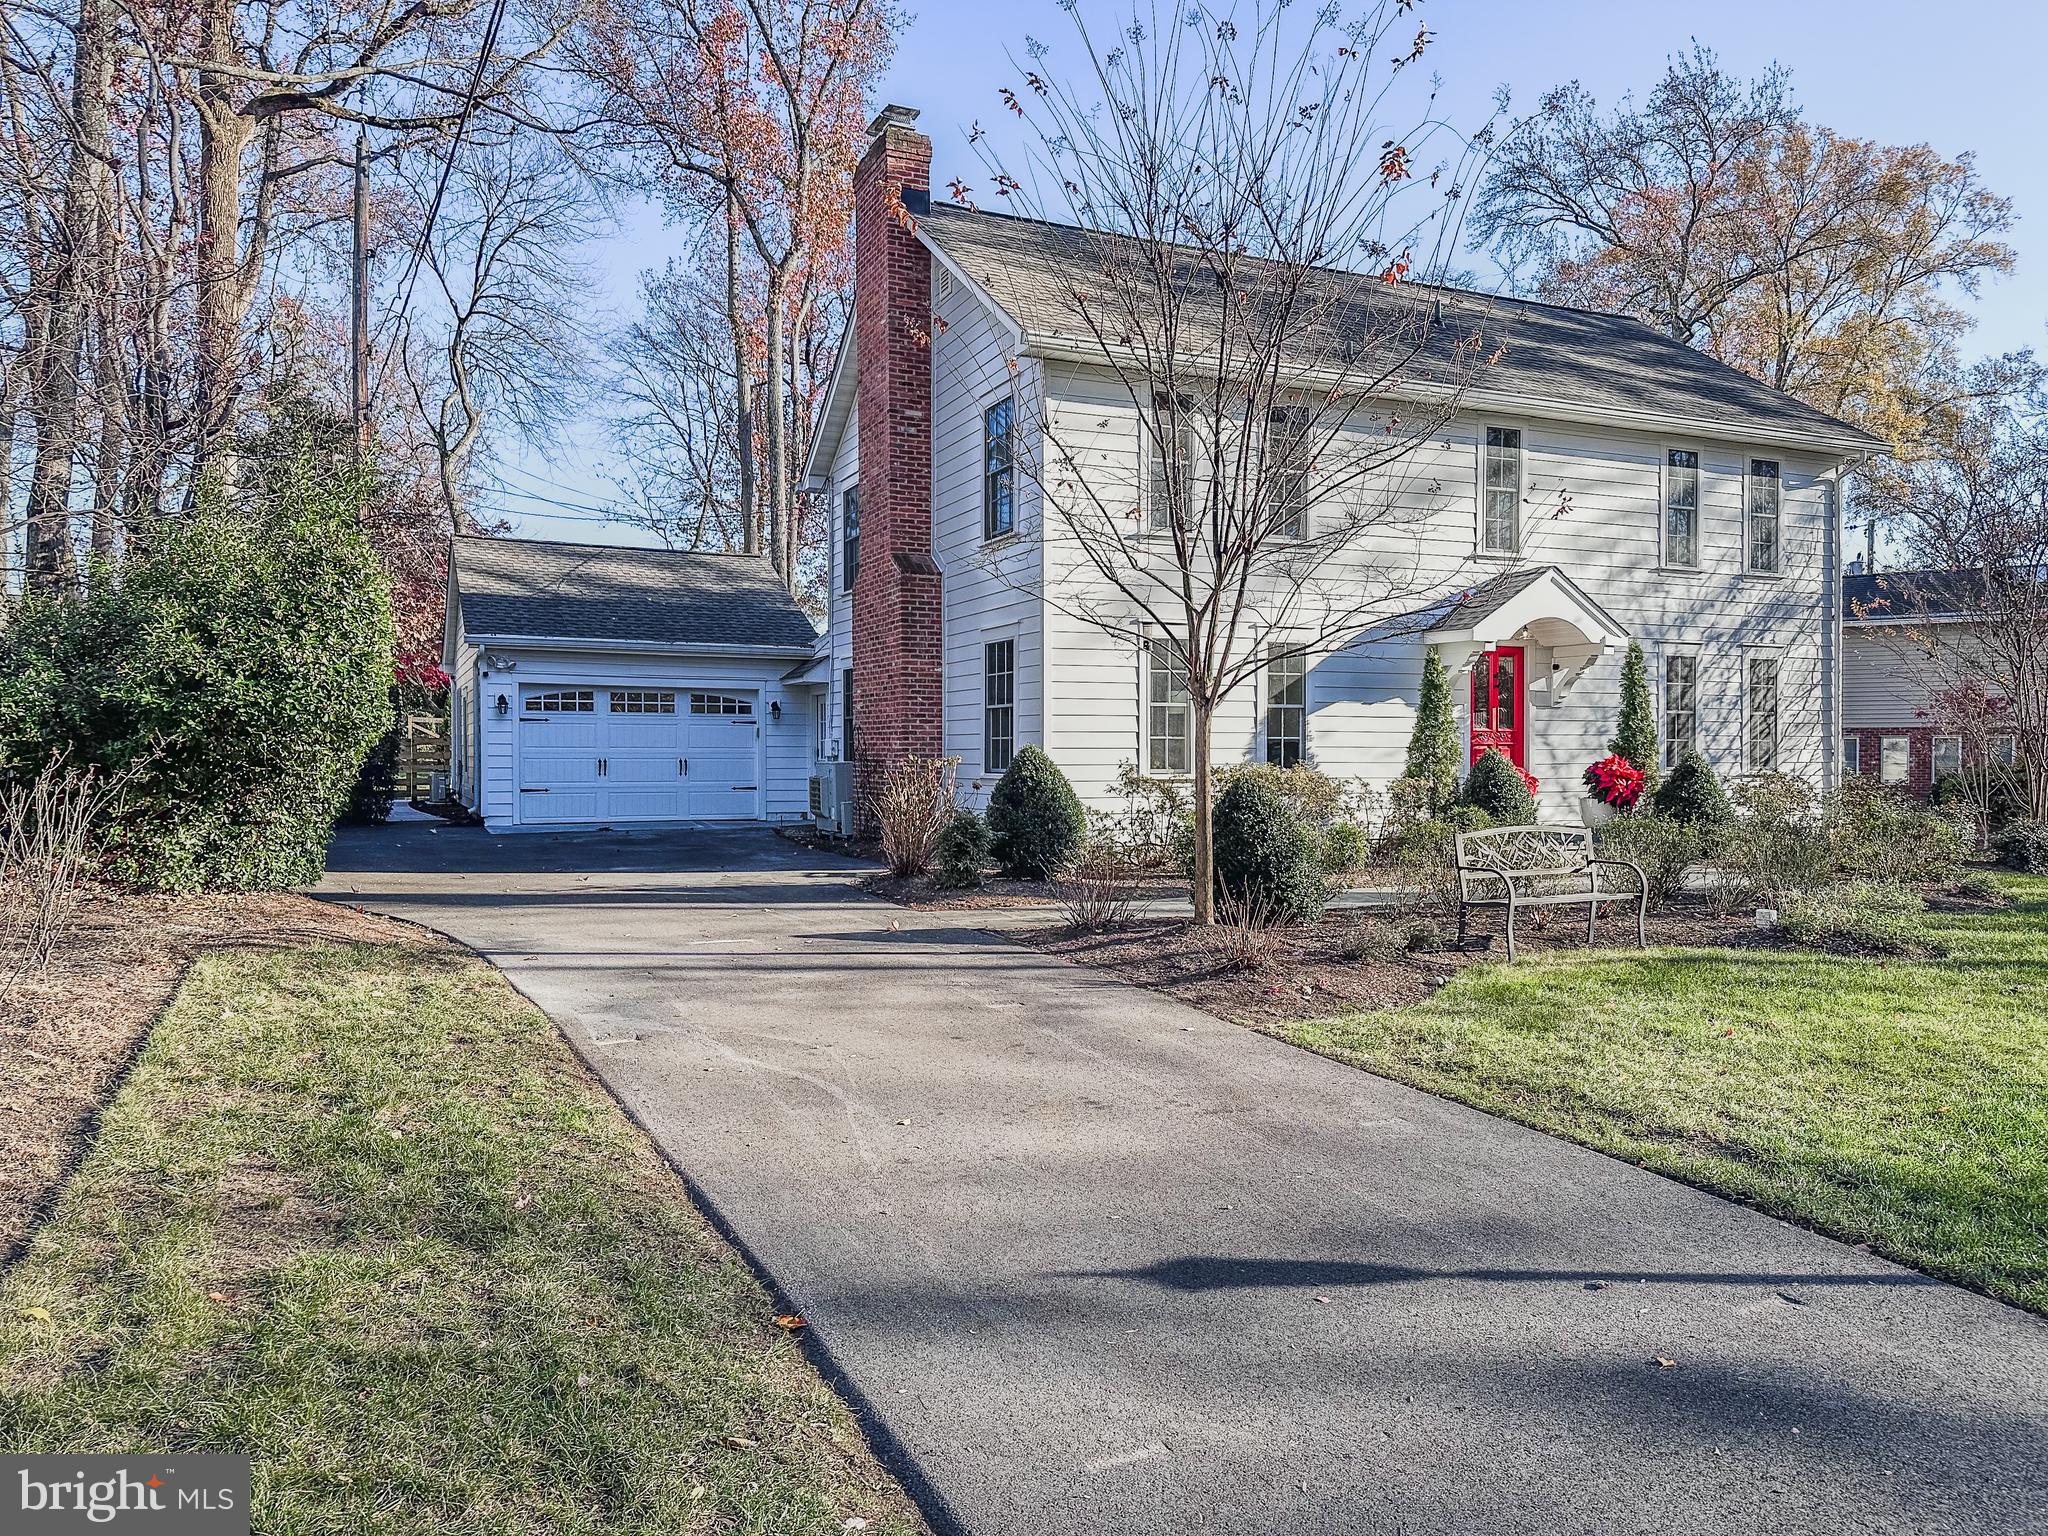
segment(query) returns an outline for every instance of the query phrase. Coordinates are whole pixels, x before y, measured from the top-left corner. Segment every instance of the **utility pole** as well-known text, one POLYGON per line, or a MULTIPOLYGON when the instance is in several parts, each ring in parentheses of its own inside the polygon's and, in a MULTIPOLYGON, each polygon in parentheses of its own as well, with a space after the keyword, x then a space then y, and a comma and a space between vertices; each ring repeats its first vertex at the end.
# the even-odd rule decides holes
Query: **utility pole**
POLYGON ((351 269, 351 419, 356 455, 360 458, 368 446, 369 403, 368 398, 369 263, 368 246, 368 170, 369 156, 366 131, 359 127, 355 145, 352 222, 353 242, 351 269))

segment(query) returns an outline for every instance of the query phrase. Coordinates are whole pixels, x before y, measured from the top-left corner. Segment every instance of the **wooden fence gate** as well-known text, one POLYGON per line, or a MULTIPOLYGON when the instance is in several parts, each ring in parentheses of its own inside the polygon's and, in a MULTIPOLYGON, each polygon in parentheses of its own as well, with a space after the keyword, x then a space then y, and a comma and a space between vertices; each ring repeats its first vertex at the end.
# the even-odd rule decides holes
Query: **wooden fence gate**
POLYGON ((426 802, 432 797, 432 776, 447 773, 450 761, 447 722, 443 715, 428 713, 408 713, 404 717, 400 739, 394 799, 426 802))

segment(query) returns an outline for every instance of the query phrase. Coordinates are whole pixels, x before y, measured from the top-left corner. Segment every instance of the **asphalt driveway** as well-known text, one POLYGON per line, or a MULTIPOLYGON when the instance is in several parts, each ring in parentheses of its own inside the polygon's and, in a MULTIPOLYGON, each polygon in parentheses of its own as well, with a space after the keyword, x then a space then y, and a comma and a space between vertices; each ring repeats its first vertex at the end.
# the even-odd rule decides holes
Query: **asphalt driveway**
POLYGON ((2048 1529, 2048 1324, 1588 1151, 1342 1066, 994 938, 960 916, 913 914, 864 896, 847 866, 758 831, 516 836, 413 825, 342 834, 321 893, 426 923, 478 948, 556 1019, 795 1307, 939 1525, 979 1533, 1597 1533, 2008 1532, 2048 1529))

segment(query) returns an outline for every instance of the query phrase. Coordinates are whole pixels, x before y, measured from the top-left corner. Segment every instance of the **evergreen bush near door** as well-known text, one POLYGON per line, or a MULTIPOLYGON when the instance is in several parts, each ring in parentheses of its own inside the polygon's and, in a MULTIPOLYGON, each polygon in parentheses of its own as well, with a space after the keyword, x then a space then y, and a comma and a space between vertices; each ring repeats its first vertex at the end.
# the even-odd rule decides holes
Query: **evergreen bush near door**
POLYGON ((358 482, 346 472, 303 457, 266 469, 266 492, 239 505, 215 497, 189 517, 168 521, 109 579, 80 599, 31 602, 0 641, 0 774, 31 774, 58 753, 110 770, 145 761, 147 769, 104 834, 115 876, 152 889, 288 887, 317 878, 335 819, 347 810, 363 759, 391 722, 392 619, 386 578, 357 525, 358 482))
POLYGON ((1513 826, 1534 824, 1536 817, 1536 804, 1526 779, 1512 761, 1496 749, 1489 748, 1476 760, 1464 786, 1463 803, 1483 811, 1495 824, 1513 826))
POLYGON ((1409 743, 1403 777, 1426 785, 1427 813, 1435 814, 1451 803, 1456 794, 1460 752, 1453 717, 1449 675, 1434 647, 1425 651, 1416 718, 1409 743))
POLYGON ((1623 758, 1646 776, 1645 787, 1653 790, 1659 777, 1655 709, 1648 678, 1645 655, 1640 644, 1632 641, 1627 648, 1622 669, 1617 730, 1609 745, 1610 752, 1623 758))
POLYGON ((1655 809, 1661 814, 1702 829, 1717 829, 1728 820, 1730 812, 1728 800, 1714 770, 1695 747, 1686 751, 1654 794, 1655 809))
POLYGON ((1085 811, 1064 775, 1040 748, 1029 744, 1018 751, 992 793, 987 818, 995 858, 1007 876, 1029 879, 1048 879, 1068 865, 1080 851, 1086 835, 1085 811))

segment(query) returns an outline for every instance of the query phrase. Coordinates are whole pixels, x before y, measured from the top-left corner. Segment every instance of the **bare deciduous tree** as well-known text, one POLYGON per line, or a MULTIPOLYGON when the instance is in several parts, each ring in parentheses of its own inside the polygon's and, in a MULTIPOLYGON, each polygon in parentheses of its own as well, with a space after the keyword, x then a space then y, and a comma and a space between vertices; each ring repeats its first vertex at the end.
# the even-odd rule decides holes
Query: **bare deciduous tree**
POLYGON ((1262 5, 1251 18, 1199 4, 1100 41, 1074 12, 1083 61, 1068 84, 1050 78, 1041 45, 1006 103, 1023 122, 1029 164, 1013 170, 989 156, 996 200, 1070 225, 1051 269, 1076 367, 1110 379, 1135 416, 1145 467, 1133 477, 1126 439, 1103 414, 1066 399, 1020 407, 1036 428, 996 450, 1038 488, 1048 552, 1040 589, 1049 604, 1151 655, 1152 676, 1188 701, 1186 758, 1163 766, 1192 773, 1197 920, 1214 921, 1211 735, 1218 706, 1268 662, 1272 636, 1303 654, 1343 644, 1419 588, 1412 539, 1441 499, 1417 457, 1441 430, 1488 351, 1483 303, 1416 284, 1442 269, 1456 245, 1471 175, 1492 131, 1461 139, 1438 121, 1418 66, 1432 39, 1405 4, 1390 0, 1349 23, 1262 5))

